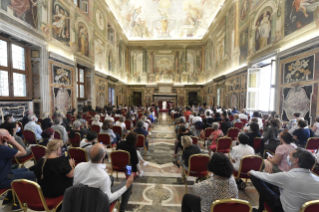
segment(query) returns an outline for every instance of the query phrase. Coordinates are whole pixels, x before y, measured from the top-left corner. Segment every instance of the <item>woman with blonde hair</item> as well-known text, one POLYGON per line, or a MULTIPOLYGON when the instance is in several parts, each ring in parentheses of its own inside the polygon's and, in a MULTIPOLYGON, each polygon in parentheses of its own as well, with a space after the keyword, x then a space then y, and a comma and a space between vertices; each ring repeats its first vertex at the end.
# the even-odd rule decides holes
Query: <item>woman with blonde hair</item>
POLYGON ((41 187, 44 196, 47 197, 51 197, 51 198, 60 196, 64 194, 65 190, 73 185, 73 180, 75 163, 74 159, 69 159, 62 157, 62 153, 61 149, 63 145, 63 140, 53 139, 47 144, 47 148, 45 156, 38 161, 34 168, 34 172, 37 178, 37 181, 41 187))
POLYGON ((99 125, 101 128, 103 124, 104 123, 100 122, 100 115, 95 115, 92 122, 92 125, 99 125))
POLYGON ((194 145, 190 136, 182 136, 181 141, 181 143, 183 147, 183 151, 182 155, 179 160, 180 161, 176 161, 172 162, 179 168, 181 166, 186 170, 188 170, 188 165, 189 159, 191 156, 192 155, 201 153, 201 151, 198 145, 194 145))

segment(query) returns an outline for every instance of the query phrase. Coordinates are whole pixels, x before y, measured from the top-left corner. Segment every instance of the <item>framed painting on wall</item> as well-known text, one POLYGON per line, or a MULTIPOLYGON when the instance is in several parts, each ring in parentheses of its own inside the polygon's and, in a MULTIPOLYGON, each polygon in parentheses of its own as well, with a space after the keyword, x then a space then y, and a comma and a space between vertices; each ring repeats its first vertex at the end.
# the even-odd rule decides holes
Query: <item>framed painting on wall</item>
POLYGON ((53 64, 52 65, 52 78, 53 84, 63 85, 67 86, 71 86, 72 84, 72 71, 58 66, 53 64))
POLYGON ((53 104, 54 108, 53 109, 64 113, 65 115, 71 108, 72 110, 72 90, 70 89, 58 87, 53 87, 53 94, 54 100, 53 104))
POLYGON ((314 78, 314 71, 315 55, 312 55, 307 57, 298 59, 294 61, 287 63, 284 64, 283 80, 284 84, 297 82, 313 80, 314 78))

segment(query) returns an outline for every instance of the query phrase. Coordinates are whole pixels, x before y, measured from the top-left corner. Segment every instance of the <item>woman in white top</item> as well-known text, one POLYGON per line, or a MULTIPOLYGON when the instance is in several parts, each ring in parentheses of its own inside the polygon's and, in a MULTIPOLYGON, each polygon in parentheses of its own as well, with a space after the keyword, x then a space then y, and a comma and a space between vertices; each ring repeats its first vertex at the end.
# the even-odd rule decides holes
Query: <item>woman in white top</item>
POLYGON ((95 115, 94 118, 93 122, 92 120, 92 125, 99 125, 101 128, 103 124, 104 123, 100 122, 100 115, 95 115))
POLYGON ((126 130, 125 117, 121 116, 123 117, 119 117, 121 118, 117 121, 116 121, 115 125, 117 126, 121 126, 123 132, 126 132, 126 130))
POLYGON ((313 126, 313 129, 312 129, 314 133, 315 137, 319 137, 319 116, 317 116, 316 119, 316 121, 313 126))

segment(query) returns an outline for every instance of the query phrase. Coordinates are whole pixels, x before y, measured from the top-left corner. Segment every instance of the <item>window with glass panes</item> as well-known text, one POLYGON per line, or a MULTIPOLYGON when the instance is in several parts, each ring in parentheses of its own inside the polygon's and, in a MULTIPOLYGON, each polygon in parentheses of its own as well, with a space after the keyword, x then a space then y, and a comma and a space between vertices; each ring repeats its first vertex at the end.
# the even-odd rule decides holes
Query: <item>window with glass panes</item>
POLYGON ((5 38, 0 37, 0 99, 27 99, 31 98, 31 94, 30 90, 32 87, 31 71, 30 62, 30 49, 23 45, 14 42, 5 38))
POLYGON ((115 105, 115 89, 111 87, 109 87, 109 104, 114 105, 115 105))
POLYGON ((86 90, 85 87, 85 82, 86 80, 85 75, 85 71, 83 67, 78 66, 77 69, 76 73, 77 85, 77 98, 80 99, 84 99, 86 98, 85 91, 86 90))

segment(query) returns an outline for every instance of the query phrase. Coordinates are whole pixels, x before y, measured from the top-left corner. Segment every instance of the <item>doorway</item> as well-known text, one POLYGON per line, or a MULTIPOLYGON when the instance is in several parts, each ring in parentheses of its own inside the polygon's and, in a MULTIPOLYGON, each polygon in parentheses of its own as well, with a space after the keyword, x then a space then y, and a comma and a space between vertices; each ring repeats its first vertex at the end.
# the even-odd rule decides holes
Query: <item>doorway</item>
POLYGON ((133 92, 133 97, 132 102, 134 106, 142 106, 142 92, 133 92))
POLYGON ((189 92, 188 95, 188 104, 189 106, 196 105, 198 104, 197 99, 198 95, 197 92, 189 92))

